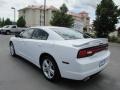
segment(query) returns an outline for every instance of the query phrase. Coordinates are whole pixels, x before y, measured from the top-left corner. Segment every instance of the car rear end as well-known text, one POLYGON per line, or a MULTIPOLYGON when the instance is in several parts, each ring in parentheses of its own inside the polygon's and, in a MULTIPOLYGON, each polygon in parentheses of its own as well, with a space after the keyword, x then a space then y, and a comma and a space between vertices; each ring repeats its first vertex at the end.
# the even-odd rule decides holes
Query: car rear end
MULTIPOLYGON (((109 61, 110 53, 110 51, 108 49, 108 44, 107 42, 102 43, 102 41, 93 39, 90 39, 90 42, 89 40, 85 43, 78 45, 77 46, 74 42, 73 44, 73 48, 74 47, 78 48, 76 50, 76 58, 72 58, 69 60, 70 64, 65 66, 64 67, 65 72, 63 74, 64 77, 67 78, 77 80, 82 80, 103 70, 107 65, 109 61)), ((86 39, 83 39, 83 43, 85 40, 86 39)))
POLYGON ((109 61, 110 53, 110 51, 108 49, 108 41, 104 39, 94 39, 90 38, 87 34, 87 36, 83 33, 76 31, 72 29, 61 27, 57 28, 59 27, 53 28, 54 27, 50 28, 52 30, 64 40, 57 40, 57 42, 53 42, 58 44, 56 45, 58 47, 53 50, 59 51, 58 55, 54 56, 56 60, 60 70, 61 76, 65 78, 77 80, 82 80, 103 70, 107 65, 109 61))

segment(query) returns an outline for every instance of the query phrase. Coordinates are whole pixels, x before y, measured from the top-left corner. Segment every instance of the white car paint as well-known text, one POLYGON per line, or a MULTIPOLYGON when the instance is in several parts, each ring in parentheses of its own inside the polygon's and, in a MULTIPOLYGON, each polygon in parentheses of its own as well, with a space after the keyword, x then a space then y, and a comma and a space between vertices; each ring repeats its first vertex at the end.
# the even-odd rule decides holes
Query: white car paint
POLYGON ((62 27, 54 27, 48 26, 50 27, 45 26, 47 27, 31 27, 34 28, 44 29, 48 34, 49 32, 49 36, 47 40, 41 40, 29 39, 23 38, 13 37, 9 40, 13 42, 16 54, 21 56, 25 58, 37 66, 40 67, 39 60, 41 54, 43 53, 47 53, 51 55, 55 60, 57 64, 60 71, 61 76, 64 78, 72 79, 77 80, 82 80, 104 69, 107 65, 109 61, 110 52, 109 50, 105 50, 98 52, 95 54, 91 56, 82 58, 77 58, 78 51, 81 49, 90 47, 97 46, 101 43, 103 43, 102 40, 93 39, 91 38, 85 39, 85 38, 74 40, 64 40, 62 37, 52 30, 50 29, 53 28, 58 28, 65 29, 62 27), (100 67, 100 62, 102 61, 105 60, 105 64, 100 67), (65 62, 69 62, 69 64, 62 63, 65 62))

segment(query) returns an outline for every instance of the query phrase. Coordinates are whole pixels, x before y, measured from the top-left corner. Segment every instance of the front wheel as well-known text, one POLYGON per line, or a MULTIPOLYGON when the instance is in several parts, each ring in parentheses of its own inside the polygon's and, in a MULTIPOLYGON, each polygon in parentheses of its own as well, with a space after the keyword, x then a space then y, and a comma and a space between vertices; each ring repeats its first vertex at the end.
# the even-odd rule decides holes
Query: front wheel
POLYGON ((43 73, 47 80, 54 81, 52 82, 56 81, 59 81, 60 79, 60 73, 57 65, 53 58, 49 57, 45 56, 47 57, 44 57, 42 63, 42 67, 41 65, 43 73))
POLYGON ((15 52, 14 46, 12 42, 11 41, 9 48, 10 46, 10 54, 11 56, 15 56, 16 55, 15 52))

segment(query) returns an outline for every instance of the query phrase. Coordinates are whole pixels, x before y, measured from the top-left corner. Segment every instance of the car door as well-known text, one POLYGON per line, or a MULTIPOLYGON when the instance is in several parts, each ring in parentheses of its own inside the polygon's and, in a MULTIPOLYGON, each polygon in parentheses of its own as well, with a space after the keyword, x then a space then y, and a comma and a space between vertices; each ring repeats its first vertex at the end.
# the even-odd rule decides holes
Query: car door
POLYGON ((24 56, 23 49, 23 38, 17 36, 14 41, 15 52, 19 55, 22 56, 24 56))
POLYGON ((11 28, 11 32, 15 33, 17 30, 17 26, 12 26, 11 28))
POLYGON ((23 57, 28 59, 27 54, 25 50, 27 47, 26 43, 29 41, 30 41, 33 31, 33 29, 29 29, 25 31, 20 33, 19 37, 17 39, 16 45, 18 53, 23 56, 23 57))
POLYGON ((41 29, 34 29, 33 34, 32 32, 32 37, 29 39, 24 39, 24 44, 25 46, 24 51, 25 55, 29 58, 30 62, 31 62, 37 65, 39 64, 39 57, 42 52, 42 46, 44 43, 44 41, 45 43, 48 37, 48 33, 41 29))

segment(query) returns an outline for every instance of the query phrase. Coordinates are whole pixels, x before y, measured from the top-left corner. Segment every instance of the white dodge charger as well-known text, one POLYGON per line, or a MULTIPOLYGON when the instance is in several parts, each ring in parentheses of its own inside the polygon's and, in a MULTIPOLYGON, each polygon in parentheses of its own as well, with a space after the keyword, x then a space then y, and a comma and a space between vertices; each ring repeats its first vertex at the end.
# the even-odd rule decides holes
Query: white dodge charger
POLYGON ((73 30, 69 28, 62 27, 42 26, 40 27, 33 27, 28 30, 23 32, 16 36, 11 38, 10 41, 9 45, 10 47, 10 54, 13 56, 18 55, 26 59, 34 64, 40 68, 41 68, 44 75, 48 80, 53 81, 59 80, 61 77, 64 78, 72 79, 77 80, 82 80, 93 75, 98 73, 104 69, 107 65, 109 61, 110 52, 108 49, 108 43, 101 40, 96 39, 88 38, 83 34, 77 31, 73 30))

